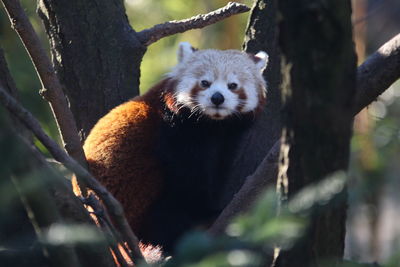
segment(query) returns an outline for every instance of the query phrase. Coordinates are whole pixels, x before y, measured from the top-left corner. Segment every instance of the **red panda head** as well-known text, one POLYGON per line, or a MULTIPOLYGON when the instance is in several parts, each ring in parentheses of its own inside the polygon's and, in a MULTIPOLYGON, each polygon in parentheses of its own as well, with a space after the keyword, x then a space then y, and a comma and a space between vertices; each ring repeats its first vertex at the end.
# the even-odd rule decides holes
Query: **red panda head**
MULTIPOLYGON (((262 76, 262 71, 266 67, 268 60, 268 55, 264 52, 260 52, 255 55, 235 50, 196 50, 187 42, 179 44, 178 57, 179 62, 169 74, 168 77, 174 81, 174 88, 172 94, 175 113, 180 111, 178 110, 185 108, 194 113, 216 120, 220 120, 237 115, 245 114, 255 112, 261 110, 265 102, 266 94, 266 84, 262 76)), ((167 103, 168 106, 173 103, 167 103)))

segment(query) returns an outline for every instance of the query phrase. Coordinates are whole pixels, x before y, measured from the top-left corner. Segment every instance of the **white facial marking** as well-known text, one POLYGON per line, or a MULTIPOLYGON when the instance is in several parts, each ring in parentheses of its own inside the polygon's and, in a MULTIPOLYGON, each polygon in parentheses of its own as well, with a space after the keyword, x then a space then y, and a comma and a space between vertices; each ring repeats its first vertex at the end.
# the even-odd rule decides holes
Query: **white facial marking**
POLYGON ((258 95, 257 88, 254 88, 254 85, 250 84, 249 84, 243 88, 245 88, 245 90, 247 98, 244 107, 242 111, 245 112, 249 112, 255 109, 258 105, 259 96, 258 95))
POLYGON ((262 76, 261 72, 268 62, 268 55, 264 52, 260 52, 252 58, 246 53, 235 50, 204 50, 194 51, 189 43, 181 43, 178 52, 179 64, 167 75, 176 80, 175 96, 177 101, 181 106, 185 106, 192 110, 199 111, 210 118, 218 120, 233 116, 238 113, 245 113, 254 111, 260 103, 259 98, 264 96, 265 82, 262 76), (217 105, 211 101, 211 97, 216 93, 220 93, 223 97, 223 101, 217 105), (229 89, 227 85, 233 83, 237 85, 229 89))
POLYGON ((192 103, 193 100, 192 100, 190 95, 191 91, 191 89, 195 86, 197 82, 196 79, 194 79, 190 77, 188 77, 177 84, 175 96, 178 104, 183 104, 183 105, 192 103))

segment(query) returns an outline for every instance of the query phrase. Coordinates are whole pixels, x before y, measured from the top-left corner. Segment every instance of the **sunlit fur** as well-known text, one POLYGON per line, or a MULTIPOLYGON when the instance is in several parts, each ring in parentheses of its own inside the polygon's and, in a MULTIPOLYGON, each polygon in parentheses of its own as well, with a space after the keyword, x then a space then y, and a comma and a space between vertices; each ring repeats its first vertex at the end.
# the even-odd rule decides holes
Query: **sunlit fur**
POLYGON ((266 58, 259 58, 237 50, 196 50, 188 48, 188 43, 182 43, 177 57, 181 60, 167 76, 177 81, 174 91, 177 106, 181 107, 187 107, 192 111, 207 116, 212 119, 223 119, 232 116, 256 111, 262 104, 265 100, 266 90, 266 85, 262 75, 262 71, 266 64, 266 58), (221 93, 224 98, 224 102, 218 106, 214 105, 211 101, 211 97, 216 92, 221 93), (210 82, 210 86, 206 89, 201 83, 202 80, 210 82), (237 84, 237 88, 232 90, 227 87, 231 83, 237 84))
POLYGON ((222 51, 216 50, 195 50, 187 43, 182 43, 178 53, 179 63, 165 78, 144 94, 114 108, 95 125, 85 142, 84 149, 90 170, 122 204, 127 218, 135 234, 146 243, 161 244, 167 251, 171 250, 182 233, 200 224, 211 220, 220 210, 213 207, 219 191, 224 184, 224 174, 242 134, 251 124, 264 105, 266 89, 261 73, 267 62, 267 55, 263 53, 253 55, 233 50, 222 51), (216 92, 222 93, 225 100, 218 108, 209 99, 216 92), (201 80, 207 80, 212 84, 207 88, 202 87, 201 80), (236 83, 238 87, 234 90, 228 89, 227 83, 236 83))

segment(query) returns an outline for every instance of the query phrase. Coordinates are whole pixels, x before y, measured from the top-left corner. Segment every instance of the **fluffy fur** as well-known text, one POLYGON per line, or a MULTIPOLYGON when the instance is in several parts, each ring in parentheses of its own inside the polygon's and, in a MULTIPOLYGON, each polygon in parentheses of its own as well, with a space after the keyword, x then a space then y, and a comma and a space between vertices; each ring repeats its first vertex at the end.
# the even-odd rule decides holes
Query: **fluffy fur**
POLYGON ((178 52, 179 63, 164 79, 145 94, 123 104, 112 110, 95 125, 87 139, 84 146, 90 169, 93 173, 123 205, 128 219, 134 231, 144 243, 161 244, 168 252, 172 249, 177 238, 188 229, 210 222, 221 210, 215 206, 215 200, 224 183, 224 174, 234 152, 236 143, 241 133, 249 127, 264 105, 265 100, 266 86, 261 73, 267 62, 268 57, 264 52, 254 55, 234 50, 195 50, 187 43, 181 43, 178 52))

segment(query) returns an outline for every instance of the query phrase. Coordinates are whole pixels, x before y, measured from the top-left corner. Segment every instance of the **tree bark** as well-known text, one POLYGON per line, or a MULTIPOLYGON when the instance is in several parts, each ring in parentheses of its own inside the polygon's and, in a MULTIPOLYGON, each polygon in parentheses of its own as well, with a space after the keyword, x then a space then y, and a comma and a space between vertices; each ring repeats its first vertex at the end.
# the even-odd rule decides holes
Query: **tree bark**
POLYGON ((38 0, 38 12, 44 23, 50 42, 52 58, 57 72, 64 86, 64 90, 68 98, 81 135, 83 141, 97 120, 114 107, 139 93, 140 63, 147 48, 138 41, 135 31, 130 27, 122 0, 38 0))
MULTIPOLYGON (((278 182, 279 193, 285 198, 290 197, 305 186, 319 181, 334 171, 347 169, 349 157, 349 147, 352 130, 352 107, 355 90, 356 60, 352 39, 351 10, 350 1, 294 1, 283 0, 278 3, 282 18, 279 24, 282 55, 282 72, 283 76, 282 89, 284 102, 283 137, 281 170, 288 168, 287 172, 280 176, 278 182)), ((324 207, 311 215, 309 227, 304 236, 291 250, 282 254, 279 262, 279 266, 330 266, 321 264, 323 260, 333 259, 332 265, 342 259, 344 244, 346 204, 343 198, 338 206, 332 207, 324 207)))

